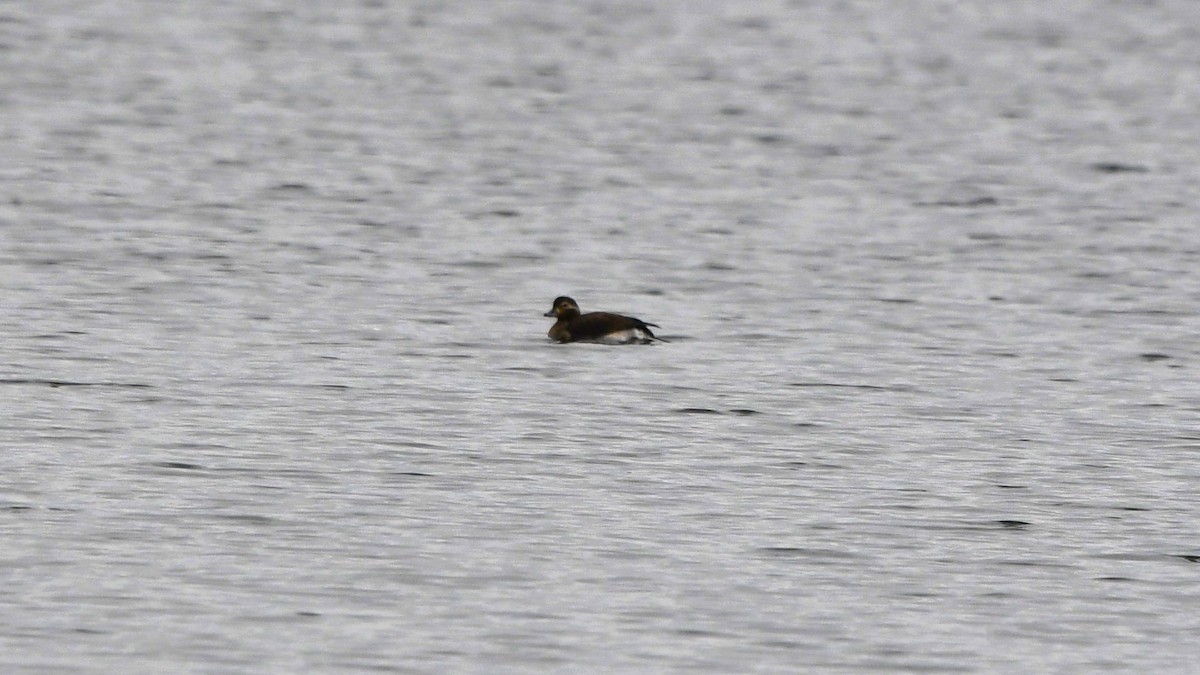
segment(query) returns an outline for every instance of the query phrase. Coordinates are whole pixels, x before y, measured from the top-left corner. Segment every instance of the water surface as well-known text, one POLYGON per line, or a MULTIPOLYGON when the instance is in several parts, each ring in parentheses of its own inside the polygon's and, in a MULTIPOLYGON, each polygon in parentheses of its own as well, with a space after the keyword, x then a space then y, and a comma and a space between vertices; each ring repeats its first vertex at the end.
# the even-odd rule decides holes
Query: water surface
POLYGON ((67 1, 0 8, 0 339, 0 531, 5 593, 0 609, 0 662, 5 672, 1188 672, 1200 669, 1198 494, 1200 239, 1195 224, 1200 67, 1194 57, 1200 6, 1185 2, 949 3, 345 3, 341 5, 86 3, 67 1), (662 325, 669 344, 630 348, 550 344, 543 312, 563 293, 590 309, 625 312, 662 325))

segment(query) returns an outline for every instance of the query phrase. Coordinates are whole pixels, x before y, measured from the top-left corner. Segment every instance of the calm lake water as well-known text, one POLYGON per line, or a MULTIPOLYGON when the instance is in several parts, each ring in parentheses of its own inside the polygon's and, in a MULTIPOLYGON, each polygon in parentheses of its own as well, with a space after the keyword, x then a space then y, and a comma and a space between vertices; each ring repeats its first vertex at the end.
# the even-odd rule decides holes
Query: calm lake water
POLYGON ((0 582, 0 669, 7 673, 339 672, 456 673, 530 672, 1155 673, 1200 671, 1200 234, 1195 207, 1200 194, 1200 3, 918 1, 668 2, 30 2, 0 4, 0 582), (624 312, 661 325, 669 343, 640 347, 551 344, 544 312, 564 293, 587 309, 624 312))

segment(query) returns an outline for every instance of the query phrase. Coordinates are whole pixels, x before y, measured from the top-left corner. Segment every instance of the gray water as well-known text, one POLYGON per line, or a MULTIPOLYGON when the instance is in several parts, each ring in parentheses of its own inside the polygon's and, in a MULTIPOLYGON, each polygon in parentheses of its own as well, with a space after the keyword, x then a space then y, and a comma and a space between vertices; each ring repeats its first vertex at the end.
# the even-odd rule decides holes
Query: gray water
POLYGON ((840 672, 1200 672, 1200 347, 1200 167, 1200 2, 549 2, 58 2, 0 4, 0 599, 0 668, 4 672, 840 672), (642 347, 551 344, 542 314, 560 294, 659 324, 668 343, 642 347))

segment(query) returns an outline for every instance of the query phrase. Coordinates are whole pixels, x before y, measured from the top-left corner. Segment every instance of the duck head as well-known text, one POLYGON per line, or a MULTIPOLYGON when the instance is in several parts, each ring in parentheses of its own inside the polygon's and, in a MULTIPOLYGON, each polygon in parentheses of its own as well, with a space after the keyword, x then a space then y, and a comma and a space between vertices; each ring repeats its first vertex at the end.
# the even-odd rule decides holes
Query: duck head
POLYGON ((560 296, 554 300, 552 309, 543 315, 547 317, 555 317, 559 319, 565 319, 569 320, 580 315, 580 310, 578 305, 572 298, 565 296, 560 296))

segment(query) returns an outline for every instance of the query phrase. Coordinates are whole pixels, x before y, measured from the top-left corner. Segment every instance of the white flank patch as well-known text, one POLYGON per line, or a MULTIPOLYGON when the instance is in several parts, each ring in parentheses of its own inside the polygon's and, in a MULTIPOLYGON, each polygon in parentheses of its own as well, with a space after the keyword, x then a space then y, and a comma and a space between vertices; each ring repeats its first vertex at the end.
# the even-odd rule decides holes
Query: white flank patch
POLYGON ((610 333, 594 341, 595 342, 606 344, 626 344, 634 342, 640 342, 648 339, 646 333, 640 329, 632 328, 624 330, 610 333))

